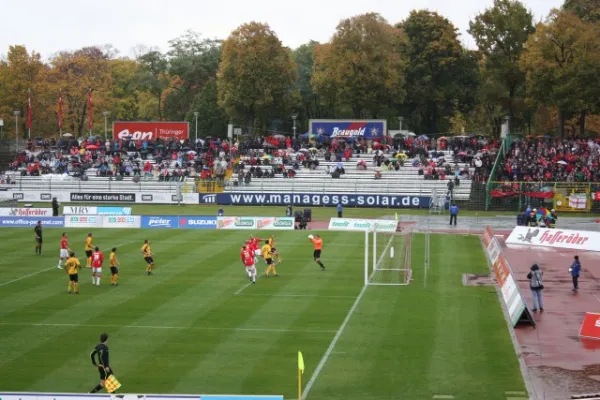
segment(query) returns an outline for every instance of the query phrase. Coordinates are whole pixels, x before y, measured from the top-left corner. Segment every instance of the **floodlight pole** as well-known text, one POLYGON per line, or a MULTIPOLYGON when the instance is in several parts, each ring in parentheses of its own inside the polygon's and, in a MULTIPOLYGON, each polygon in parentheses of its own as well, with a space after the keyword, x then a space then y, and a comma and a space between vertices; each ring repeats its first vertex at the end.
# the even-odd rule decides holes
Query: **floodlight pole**
POLYGON ((299 114, 293 114, 291 117, 293 121, 293 136, 295 140, 296 138, 296 132, 297 128, 296 126, 296 122, 298 115, 299 114))
POLYGON ((195 147, 197 142, 198 136, 198 120, 199 112, 195 111, 197 112, 194 112, 195 120, 195 140, 194 145, 195 147))

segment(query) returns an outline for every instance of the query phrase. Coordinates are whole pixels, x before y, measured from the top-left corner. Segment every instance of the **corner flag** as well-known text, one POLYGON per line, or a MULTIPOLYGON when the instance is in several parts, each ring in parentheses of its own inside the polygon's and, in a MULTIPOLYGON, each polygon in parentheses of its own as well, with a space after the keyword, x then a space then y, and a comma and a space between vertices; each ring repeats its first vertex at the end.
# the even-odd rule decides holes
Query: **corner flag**
POLYGON ((298 350, 298 400, 302 400, 302 374, 304 373, 304 369, 305 367, 302 353, 298 350))
POLYGON ((298 355, 298 368, 302 373, 303 375, 304 371, 304 362, 302 353, 299 350, 298 355))

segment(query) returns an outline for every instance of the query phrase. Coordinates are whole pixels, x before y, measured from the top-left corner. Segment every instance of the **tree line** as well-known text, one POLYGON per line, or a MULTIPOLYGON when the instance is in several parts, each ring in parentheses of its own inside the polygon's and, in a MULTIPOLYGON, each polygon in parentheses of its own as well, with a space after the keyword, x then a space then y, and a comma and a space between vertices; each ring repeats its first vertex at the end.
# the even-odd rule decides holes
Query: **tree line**
POLYGON ((474 38, 478 50, 466 49, 461 43, 457 28, 444 16, 428 10, 413 10, 405 20, 393 25, 377 13, 369 13, 342 20, 328 43, 309 42, 293 50, 285 47, 267 24, 252 22, 241 25, 224 40, 204 38, 192 31, 170 41, 167 52, 138 46, 134 58, 121 57, 111 45, 87 47, 74 51, 60 51, 44 62, 39 54, 20 45, 10 46, 6 58, 0 61, 0 112, 6 136, 15 133, 13 110, 21 111, 21 131, 25 131, 28 89, 31 95, 33 121, 32 132, 35 136, 57 136, 59 89, 63 98, 63 130, 79 136, 87 133, 87 92, 93 90, 94 132, 104 132, 103 111, 109 111, 111 120, 187 120, 194 124, 198 112, 198 133, 203 136, 225 136, 229 122, 241 127, 247 133, 266 135, 276 132, 292 132, 292 115, 297 120, 298 132, 306 132, 310 118, 368 118, 387 119, 389 128, 398 126, 397 117, 403 117, 404 127, 421 134, 456 134, 474 132, 498 137, 504 117, 510 117, 512 131, 527 134, 600 134, 600 4, 595 0, 566 0, 562 8, 554 10, 541 22, 534 24, 532 13, 518 0, 495 0, 492 6, 471 19, 468 31, 474 38))

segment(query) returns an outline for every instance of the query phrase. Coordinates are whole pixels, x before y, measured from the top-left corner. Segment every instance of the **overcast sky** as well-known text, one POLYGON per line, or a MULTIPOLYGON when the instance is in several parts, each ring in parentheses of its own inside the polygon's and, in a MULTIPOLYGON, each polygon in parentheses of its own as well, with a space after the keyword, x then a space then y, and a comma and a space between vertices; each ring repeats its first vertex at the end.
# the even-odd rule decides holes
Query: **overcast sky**
MULTIPOLYGON (((1 9, 3 17, 0 26, 0 54, 5 55, 9 45, 21 44, 40 53, 45 59, 59 50, 72 50, 85 46, 111 44, 124 56, 134 56, 133 48, 138 45, 157 47, 164 52, 168 47, 168 41, 191 29, 209 38, 224 38, 240 24, 254 20, 268 23, 285 45, 294 48, 312 39, 321 42, 327 42, 341 19, 368 12, 377 12, 393 24, 406 18, 412 9, 425 8, 436 11, 446 17, 460 29, 462 42, 470 48, 475 48, 474 42, 466 32, 469 20, 492 4, 493 0, 306 0, 295 2, 298 6, 291 8, 291 2, 280 0, 104 0, 95 1, 75 0, 31 0, 27 1, 1 0, 1 9)), ((562 6, 563 0, 521 0, 533 13, 536 22, 546 17, 550 9, 562 6)))

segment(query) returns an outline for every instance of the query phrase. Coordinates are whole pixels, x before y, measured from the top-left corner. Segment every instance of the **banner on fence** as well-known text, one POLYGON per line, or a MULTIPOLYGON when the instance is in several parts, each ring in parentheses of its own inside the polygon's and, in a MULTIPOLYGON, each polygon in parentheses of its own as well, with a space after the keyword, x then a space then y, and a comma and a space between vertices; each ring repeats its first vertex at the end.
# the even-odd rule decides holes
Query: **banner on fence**
POLYGON ((354 231, 366 231, 364 230, 372 231, 376 226, 376 230, 380 232, 397 232, 398 221, 392 220, 357 219, 339 218, 331 218, 330 220, 328 229, 331 230, 354 231))
POLYGON ((500 244, 495 236, 491 227, 487 226, 482 237, 482 241, 485 253, 492 267, 495 278, 502 294, 502 299, 508 312, 512 325, 515 326, 520 322, 526 321, 535 324, 528 309, 514 277, 508 261, 503 257, 500 244))
POLYGON ((600 232, 557 229, 540 228, 517 226, 513 230, 505 242, 511 244, 537 246, 590 251, 600 251, 600 232))
POLYGON ((184 229, 217 229, 217 217, 207 216, 179 216, 179 228, 184 229))
POLYGON ((32 216, 34 217, 39 216, 46 216, 50 217, 53 216, 52 208, 0 208, 0 216, 32 216))
POLYGON ((294 217, 217 217, 217 229, 257 230, 294 230, 294 217))
POLYGON ((104 400, 283 400, 283 396, 277 395, 185 395, 139 394, 107 394, 103 393, 89 394, 61 393, 47 393, 25 392, 1 392, 0 399, 5 400, 104 400))
POLYGON ((64 217, 32 217, 0 216, 0 227, 32 227, 37 224, 38 221, 41 221, 42 226, 51 228, 54 227, 65 227, 65 221, 64 217))
POLYGON ((406 208, 428 208, 430 203, 430 197, 426 196, 410 196, 394 195, 372 194, 338 194, 330 193, 326 194, 294 193, 264 193, 242 192, 234 192, 198 196, 201 204, 238 205, 283 205, 306 206, 336 206, 340 204, 351 207, 373 207, 406 208))
POLYGON ((70 228, 102 228, 102 216, 84 215, 68 215, 64 217, 64 226, 70 228))
POLYGON ((171 215, 172 216, 141 216, 141 228, 145 229, 148 228, 173 229, 179 228, 179 217, 171 215))
POLYGON ((141 216, 102 216, 102 228, 141 228, 141 216))
MULTIPOLYGON (((65 192, 58 192, 52 193, 45 191, 20 191, 12 189, 7 191, 8 196, 16 200, 27 202, 51 202, 54 197, 61 203, 135 203, 142 204, 146 203, 161 204, 175 204, 179 203, 174 189, 173 192, 155 193, 144 192, 126 193, 113 193, 109 192, 105 193, 65 192)), ((182 193, 181 195, 183 204, 199 204, 199 193, 182 193)))
POLYGON ((337 120, 311 119, 309 122, 309 132, 316 135, 322 136, 326 136, 332 139, 337 138, 359 138, 368 139, 381 138, 387 134, 387 120, 337 120))
POLYGON ((132 207, 107 207, 85 206, 63 206, 63 214, 66 215, 132 215, 132 207))

